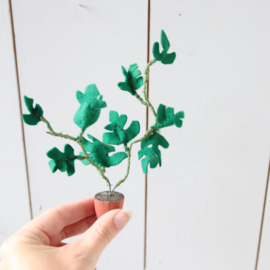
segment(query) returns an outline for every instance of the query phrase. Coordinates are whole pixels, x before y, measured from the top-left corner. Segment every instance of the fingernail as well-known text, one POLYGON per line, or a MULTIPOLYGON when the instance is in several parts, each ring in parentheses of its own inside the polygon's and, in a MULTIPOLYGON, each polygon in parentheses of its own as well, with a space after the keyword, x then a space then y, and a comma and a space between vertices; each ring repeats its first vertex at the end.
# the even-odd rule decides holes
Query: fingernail
POLYGON ((115 226, 119 229, 122 229, 129 221, 132 217, 133 216, 133 212, 130 210, 124 209, 120 211, 119 211, 114 218, 114 222, 115 226))

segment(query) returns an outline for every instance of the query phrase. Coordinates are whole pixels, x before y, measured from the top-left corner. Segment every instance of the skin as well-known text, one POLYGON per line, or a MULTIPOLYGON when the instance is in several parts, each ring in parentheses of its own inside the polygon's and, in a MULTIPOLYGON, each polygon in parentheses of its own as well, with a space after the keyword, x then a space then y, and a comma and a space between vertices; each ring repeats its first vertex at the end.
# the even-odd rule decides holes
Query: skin
POLYGON ((61 269, 74 270, 94 270, 101 254, 105 248, 129 221, 133 213, 128 210, 113 210, 107 213, 97 220, 95 214, 93 198, 83 200, 59 206, 51 209, 34 219, 13 235, 4 242, 0 250, 1 261, 0 270, 37 270, 57 270, 61 269), (79 234, 83 234, 70 244, 63 243, 62 240, 79 234))

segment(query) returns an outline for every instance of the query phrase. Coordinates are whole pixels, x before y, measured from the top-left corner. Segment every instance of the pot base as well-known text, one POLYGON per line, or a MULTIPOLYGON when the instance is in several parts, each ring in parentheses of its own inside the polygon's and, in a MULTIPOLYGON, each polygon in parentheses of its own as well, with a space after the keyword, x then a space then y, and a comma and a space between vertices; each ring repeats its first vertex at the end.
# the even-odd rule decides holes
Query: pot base
POLYGON ((109 211, 116 209, 121 209, 123 208, 124 200, 124 195, 121 193, 113 191, 109 197, 108 195, 109 191, 102 191, 104 192, 97 193, 94 198, 94 202, 96 214, 97 218, 101 217, 101 216, 109 211))

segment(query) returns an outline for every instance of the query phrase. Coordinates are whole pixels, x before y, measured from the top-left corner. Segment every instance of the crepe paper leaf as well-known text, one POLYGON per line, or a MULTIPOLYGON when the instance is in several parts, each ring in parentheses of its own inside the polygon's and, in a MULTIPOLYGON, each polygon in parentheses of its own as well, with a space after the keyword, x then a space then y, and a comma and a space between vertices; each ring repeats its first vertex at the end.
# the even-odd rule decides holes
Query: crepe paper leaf
POLYGON ((161 158, 161 152, 158 147, 161 146, 164 148, 168 148, 169 144, 167 140, 161 135, 159 133, 155 132, 149 137, 141 142, 141 149, 138 153, 138 157, 140 160, 143 156, 147 156, 141 161, 143 171, 145 174, 148 173, 148 166, 150 163, 150 168, 154 168, 159 164, 160 167, 162 165, 161 158), (151 144, 151 148, 147 147, 151 144))
POLYGON ((88 138, 89 138, 93 141, 91 142, 89 141, 83 137, 82 140, 83 145, 86 151, 88 152, 92 152, 93 147, 95 142, 99 142, 98 143, 103 145, 105 147, 111 152, 115 151, 115 148, 112 146, 104 143, 99 140, 93 136, 89 134, 87 134, 88 138))
MULTIPOLYGON (((86 151, 88 152, 92 152, 93 146, 95 141, 99 141, 101 143, 100 141, 93 136, 92 136, 89 134, 87 134, 88 136, 93 142, 88 141, 88 140, 83 137, 82 140, 83 145, 86 151)), ((80 161, 85 165, 89 165, 90 164, 87 159, 84 159, 80 161)), ((114 151, 115 151, 115 148, 112 146, 104 144, 105 147, 108 147, 109 150, 114 151)), ((80 152, 79 157, 85 157, 85 154, 82 152, 80 152)), ((89 156, 91 159, 90 155, 89 156)))
POLYGON ((128 91, 130 94, 135 95, 137 90, 143 85, 143 78, 141 75, 140 77, 141 73, 138 69, 137 71, 138 66, 136 63, 131 65, 130 64, 128 71, 122 66, 122 70, 123 74, 125 77, 125 82, 119 82, 118 85, 119 88, 124 91, 128 91))
POLYGON ((67 172, 68 176, 70 176, 74 174, 75 173, 75 169, 74 162, 78 157, 74 155, 74 149, 68 144, 67 143, 64 147, 64 151, 63 153, 55 147, 48 151, 47 154, 48 157, 52 159, 49 161, 49 165, 53 174, 58 169, 62 172, 68 171, 67 172))
POLYGON ((115 111, 110 111, 110 115, 109 119, 111 123, 106 126, 105 127, 106 130, 113 131, 111 132, 107 132, 103 134, 103 142, 109 144, 115 145, 119 145, 123 144, 125 145, 139 134, 140 130, 140 125, 138 121, 133 121, 127 129, 123 129, 127 121, 127 116, 123 114, 123 115, 118 116, 120 115, 115 111))
POLYGON ((174 108, 168 107, 166 109, 166 106, 162 104, 160 104, 157 111, 157 115, 156 118, 158 125, 150 127, 153 128, 157 128, 157 129, 166 127, 174 125, 179 128, 182 126, 183 122, 184 121, 180 120, 184 118, 184 113, 183 111, 177 112, 179 113, 174 114, 174 108))
POLYGON ((107 107, 106 102, 102 101, 102 96, 99 92, 95 84, 92 84, 87 86, 84 95, 82 92, 78 91, 76 93, 77 100, 78 100, 81 106, 80 106, 75 115, 73 121, 83 130, 84 130, 93 124, 97 121, 100 115, 100 111, 101 109, 107 107))
MULTIPOLYGON (((109 156, 109 153, 114 152, 115 148, 100 141, 94 137, 89 134, 87 134, 90 139, 92 139, 92 142, 88 141, 84 137, 82 141, 85 148, 89 155, 89 156, 95 164, 96 164, 100 167, 109 167, 117 165, 123 161, 124 159, 128 157, 127 153, 123 152, 119 152, 114 154, 111 156, 109 156)), ((89 162, 86 159, 82 161, 84 165, 89 165, 89 162)), ((80 157, 85 157, 84 153, 80 153, 80 157)))
POLYGON ((34 100, 25 96, 24 97, 25 104, 27 108, 30 113, 31 114, 23 114, 22 117, 24 122, 29 125, 37 125, 37 123, 41 121, 40 118, 41 117, 43 116, 43 111, 39 104, 36 104, 35 108, 34 109, 33 104, 34 100))
POLYGON ((170 43, 165 32, 162 29, 161 34, 161 45, 163 49, 163 50, 160 54, 159 43, 157 42, 155 42, 153 46, 153 55, 156 61, 160 61, 164 64, 172 64, 174 61, 176 57, 176 52, 168 53, 168 51, 170 47, 170 43))

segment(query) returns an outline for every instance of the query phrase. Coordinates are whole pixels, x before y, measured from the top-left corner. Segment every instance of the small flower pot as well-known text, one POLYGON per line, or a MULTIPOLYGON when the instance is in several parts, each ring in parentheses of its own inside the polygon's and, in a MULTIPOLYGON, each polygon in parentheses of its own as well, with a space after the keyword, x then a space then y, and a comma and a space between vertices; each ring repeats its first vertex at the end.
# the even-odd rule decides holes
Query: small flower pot
POLYGON ((103 192, 97 193, 94 198, 94 202, 96 214, 97 218, 101 217, 101 216, 109 211, 116 209, 121 209, 123 208, 124 200, 124 195, 121 193, 113 191, 109 197, 108 193, 109 194, 108 190, 103 192))

